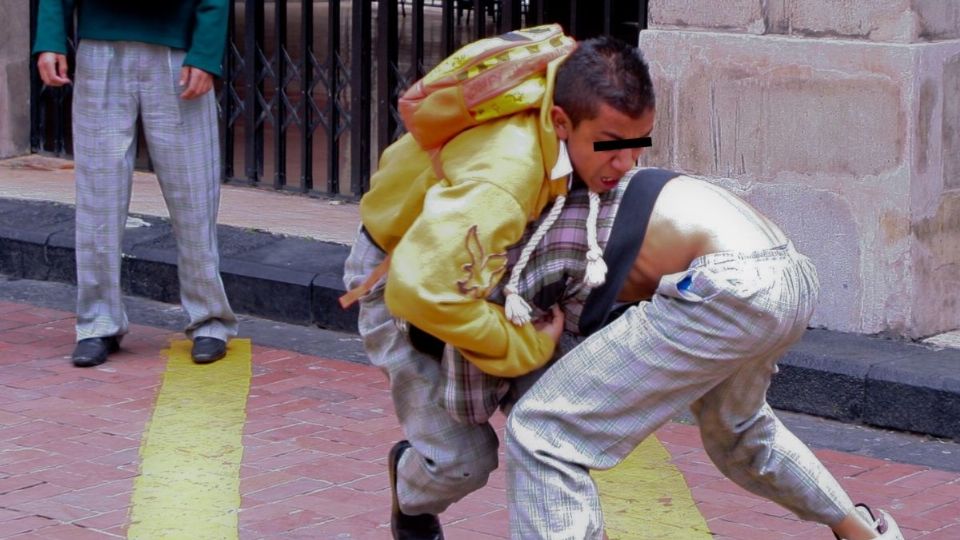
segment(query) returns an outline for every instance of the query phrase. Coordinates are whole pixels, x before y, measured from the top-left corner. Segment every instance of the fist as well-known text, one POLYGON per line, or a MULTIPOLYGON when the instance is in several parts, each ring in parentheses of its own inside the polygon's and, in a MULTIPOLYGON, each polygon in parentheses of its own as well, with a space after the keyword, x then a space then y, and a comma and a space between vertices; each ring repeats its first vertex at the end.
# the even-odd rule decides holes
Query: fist
POLYGON ((45 85, 53 87, 59 87, 71 83, 67 75, 68 68, 68 64, 66 56, 60 53, 48 52, 43 52, 38 56, 37 65, 40 76, 45 85))

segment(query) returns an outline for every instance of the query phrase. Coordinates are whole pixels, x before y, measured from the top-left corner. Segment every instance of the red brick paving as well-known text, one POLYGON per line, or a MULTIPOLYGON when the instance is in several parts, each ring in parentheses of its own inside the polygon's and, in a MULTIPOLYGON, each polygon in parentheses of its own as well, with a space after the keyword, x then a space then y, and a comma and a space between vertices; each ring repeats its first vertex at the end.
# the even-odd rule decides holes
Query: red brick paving
MULTIPOLYGON (((123 351, 97 369, 74 369, 67 360, 73 342, 73 314, 0 301, 0 539, 95 539, 124 537, 143 431, 149 418, 164 366, 158 351, 183 335, 145 327, 134 327, 123 343, 123 351)), ((374 368, 255 345, 241 481, 240 537, 246 539, 388 538, 387 511, 390 502, 384 461, 387 449, 402 434, 393 415, 384 379, 374 368)), ((909 539, 952 540, 960 539, 960 474, 821 449, 818 454, 856 499, 893 511, 909 539)), ((787 511, 747 493, 721 476, 703 452, 695 427, 671 423, 656 433, 683 474, 706 521, 717 539, 832 539, 827 529, 799 521, 787 511)), ((444 516, 448 538, 486 540, 507 537, 504 478, 499 470, 485 488, 453 506, 444 516)), ((502 417, 496 424, 502 435, 502 417)))

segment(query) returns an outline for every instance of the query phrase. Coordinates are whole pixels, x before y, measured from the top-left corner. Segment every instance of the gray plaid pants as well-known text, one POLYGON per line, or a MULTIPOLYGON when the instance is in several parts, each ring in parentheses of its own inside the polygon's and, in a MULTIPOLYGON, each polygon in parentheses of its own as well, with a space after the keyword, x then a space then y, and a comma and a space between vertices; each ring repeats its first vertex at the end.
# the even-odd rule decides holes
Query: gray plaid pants
POLYGON ((516 404, 508 420, 506 439, 508 488, 512 538, 523 539, 598 539, 603 537, 603 521, 596 487, 588 473, 592 469, 607 469, 621 462, 638 444, 689 405, 698 422, 705 450, 720 470, 739 485, 796 513, 799 517, 829 525, 838 523, 853 507, 849 497, 808 448, 782 425, 765 400, 777 359, 801 337, 812 314, 819 287, 814 267, 808 259, 787 246, 750 254, 718 253, 697 259, 688 271, 663 277, 652 300, 636 306, 556 362, 516 404))
MULTIPOLYGON (((367 354, 372 364, 381 369, 388 379, 396 415, 412 447, 403 454, 398 466, 397 491, 401 511, 414 515, 424 513, 439 514, 451 504, 485 485, 489 475, 498 465, 498 438, 490 424, 469 425, 456 422, 439 404, 438 387, 442 375, 439 361, 415 350, 411 345, 407 334, 399 329, 397 321, 389 312, 384 301, 384 280, 359 300, 358 328, 367 354)), ((363 282, 386 255, 361 231, 357 236, 344 268, 344 283, 348 291, 363 282)))
POLYGON ((181 302, 190 319, 185 333, 190 337, 208 336, 226 340, 237 333, 237 320, 230 307, 220 276, 216 232, 216 219, 219 202, 219 148, 215 98, 213 92, 192 100, 180 99, 179 77, 185 52, 143 43, 82 40, 77 51, 73 111, 74 154, 76 169, 76 253, 78 292, 77 339, 126 334, 128 326, 120 285, 122 238, 128 213, 137 136, 136 119, 141 117, 149 153, 169 212, 176 238, 181 302))

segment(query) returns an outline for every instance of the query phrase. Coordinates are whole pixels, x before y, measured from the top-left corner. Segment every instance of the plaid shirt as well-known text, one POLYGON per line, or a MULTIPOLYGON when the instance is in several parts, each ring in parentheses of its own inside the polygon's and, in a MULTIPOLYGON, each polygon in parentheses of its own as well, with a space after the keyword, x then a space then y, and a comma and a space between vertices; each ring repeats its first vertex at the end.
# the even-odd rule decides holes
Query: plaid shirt
MULTIPOLYGON (((518 284, 518 292, 532 307, 534 320, 546 314, 554 304, 559 304, 564 314, 564 333, 553 357, 560 357, 580 341, 577 337, 580 315, 591 289, 583 283, 586 267, 587 240, 586 225, 589 208, 588 189, 584 186, 577 186, 570 191, 560 215, 532 254, 518 284)), ((446 346, 442 360, 442 368, 446 375, 442 380, 440 392, 442 406, 458 421, 475 424, 486 422, 511 392, 511 380, 486 374, 465 360, 454 347, 446 346)), ((597 241, 603 249, 610 235, 618 207, 629 180, 636 171, 632 170, 626 174, 616 188, 601 195, 597 226, 597 241)), ((523 248, 536 229, 538 221, 528 226, 523 238, 508 250, 508 269, 500 283, 489 293, 488 300, 502 305, 504 301, 503 289, 509 278, 509 271, 518 259, 523 248)), ((550 210, 545 209, 543 216, 550 210)))

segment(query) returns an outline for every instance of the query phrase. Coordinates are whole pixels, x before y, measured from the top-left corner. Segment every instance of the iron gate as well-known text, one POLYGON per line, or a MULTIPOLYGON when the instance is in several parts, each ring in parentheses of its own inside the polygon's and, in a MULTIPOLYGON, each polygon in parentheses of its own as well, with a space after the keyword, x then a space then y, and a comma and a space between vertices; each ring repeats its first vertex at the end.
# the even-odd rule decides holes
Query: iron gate
MULTIPOLYGON (((397 96, 428 69, 463 44, 484 36, 548 22, 557 22, 578 39, 606 33, 636 43, 639 31, 646 27, 647 0, 376 0, 234 0, 230 6, 228 43, 224 59, 224 77, 218 84, 224 182, 300 192, 318 196, 355 199, 368 189, 371 171, 381 150, 404 132, 396 110, 397 96)), ((69 157, 72 145, 70 123, 71 88, 43 88, 34 64, 31 76, 31 150, 69 157)), ((37 0, 31 0, 31 31, 35 33, 37 0)), ((139 148, 138 167, 149 168, 147 153, 139 148)), ((70 62, 73 67, 73 28, 69 29, 70 62)))

